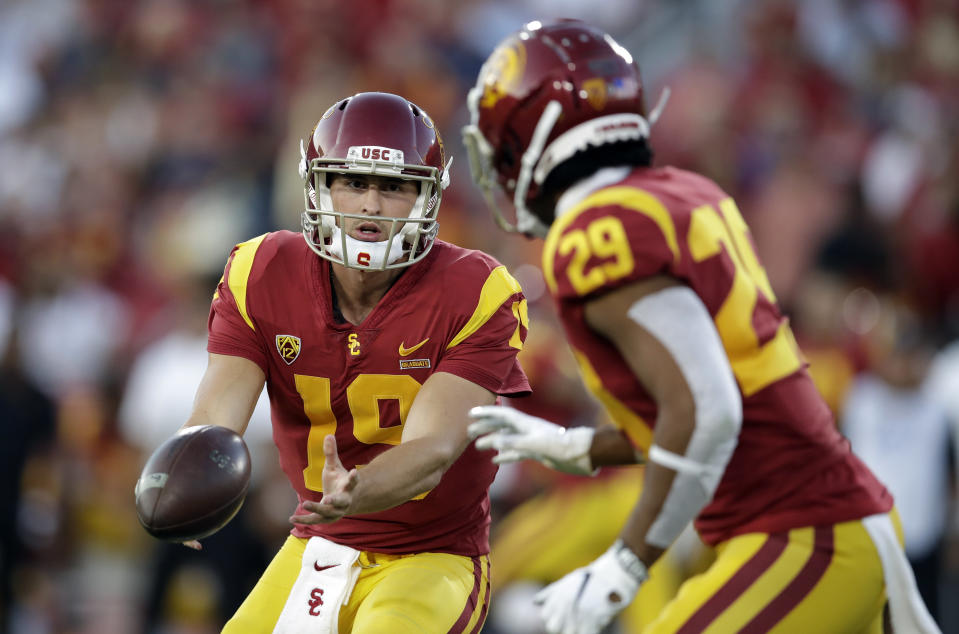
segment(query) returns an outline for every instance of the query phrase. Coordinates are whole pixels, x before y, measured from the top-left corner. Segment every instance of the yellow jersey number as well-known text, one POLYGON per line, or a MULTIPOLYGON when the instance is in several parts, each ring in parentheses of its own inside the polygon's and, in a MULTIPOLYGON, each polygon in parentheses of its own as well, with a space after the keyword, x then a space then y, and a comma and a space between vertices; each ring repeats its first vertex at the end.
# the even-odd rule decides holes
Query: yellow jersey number
POLYGON ((735 376, 745 396, 753 394, 772 383, 791 374, 800 368, 802 363, 796 343, 787 322, 783 321, 774 337, 760 346, 752 321, 760 292, 770 303, 775 304, 776 299, 766 274, 759 262, 748 235, 748 228, 732 198, 726 198, 719 203, 719 209, 709 204, 694 209, 691 216, 688 237, 690 253, 695 261, 702 261, 725 251, 735 267, 733 285, 714 319, 735 376))
POLYGON ((629 274, 634 269, 634 261, 624 226, 618 218, 608 216, 595 219, 584 229, 572 230, 563 235, 558 244, 558 254, 563 257, 572 254, 566 273, 573 288, 579 295, 585 295, 611 281, 617 280, 629 274), (607 261, 602 264, 594 266, 586 273, 586 266, 593 257, 607 261))
MULTIPOLYGON (((421 384, 408 375, 364 374, 356 377, 347 388, 346 392, 353 423, 353 434, 357 441, 367 444, 400 444, 406 419, 421 384), (400 425, 381 427, 379 404, 380 400, 397 400, 399 408, 400 425)), ((322 492, 322 472, 325 465, 325 457, 323 451, 323 439, 336 431, 337 421, 332 409, 330 383, 330 378, 296 374, 294 378, 296 388, 304 403, 304 410, 311 424, 307 442, 308 465, 303 472, 305 486, 312 491, 322 492)), ((413 498, 421 500, 428 492, 413 498)))

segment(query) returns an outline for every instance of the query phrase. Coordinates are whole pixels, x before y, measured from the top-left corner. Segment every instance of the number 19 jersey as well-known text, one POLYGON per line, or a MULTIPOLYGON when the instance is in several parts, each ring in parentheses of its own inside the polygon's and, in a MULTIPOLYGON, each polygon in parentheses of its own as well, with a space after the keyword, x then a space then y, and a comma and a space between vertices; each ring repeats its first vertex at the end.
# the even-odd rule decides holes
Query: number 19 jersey
MULTIPOLYGON (((525 298, 517 281, 491 257, 437 240, 426 258, 405 270, 360 326, 337 319, 332 304, 329 262, 314 255, 299 233, 281 231, 264 235, 234 247, 210 310, 208 351, 244 357, 258 364, 266 375, 273 429, 282 467, 302 502, 322 498, 323 438, 330 433, 336 437, 342 465, 361 469, 382 452, 400 443, 408 412, 422 384, 436 371, 451 373, 505 397, 529 394, 529 384, 515 357, 524 343, 528 323, 525 298)), ((320 536, 361 550, 394 554, 443 552, 472 557, 488 553, 489 508, 488 489, 497 468, 470 443, 434 489, 396 507, 377 513, 349 516, 329 525, 296 525, 292 532, 296 537, 320 536)))
POLYGON ((805 526, 837 523, 891 510, 892 496, 851 452, 847 441, 838 433, 832 415, 812 383, 786 319, 781 314, 765 272, 755 253, 748 230, 733 200, 713 182, 699 175, 672 168, 635 168, 613 183, 586 192, 554 221, 543 248, 543 270, 586 385, 603 404, 613 420, 644 453, 651 445, 657 410, 655 402, 638 381, 613 343, 589 329, 583 310, 589 300, 634 281, 658 274, 673 277, 695 291, 713 318, 743 399, 743 422, 737 446, 712 501, 700 512, 695 524, 705 542, 713 544, 746 532, 775 532, 805 526))

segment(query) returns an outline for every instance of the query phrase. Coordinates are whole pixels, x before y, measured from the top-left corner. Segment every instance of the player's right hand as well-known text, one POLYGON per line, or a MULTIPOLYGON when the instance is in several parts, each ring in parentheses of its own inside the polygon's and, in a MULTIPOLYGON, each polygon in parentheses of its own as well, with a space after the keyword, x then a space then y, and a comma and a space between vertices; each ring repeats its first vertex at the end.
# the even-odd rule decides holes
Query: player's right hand
POLYGON ((353 501, 353 492, 358 483, 358 476, 357 469, 346 470, 339 459, 335 436, 329 435, 324 438, 323 446, 325 461, 322 473, 323 497, 319 502, 306 501, 302 502, 302 508, 310 513, 291 516, 290 522, 300 524, 323 524, 335 522, 347 514, 353 501))
POLYGON ((633 600, 640 586, 649 576, 645 566, 631 551, 625 551, 625 557, 619 553, 625 548, 620 540, 602 555, 587 566, 577 569, 541 590, 533 600, 539 607, 548 634, 597 634, 620 612, 633 600))
POLYGON ((493 463, 500 464, 528 459, 536 460, 556 470, 578 475, 592 475, 594 471, 591 461, 590 453, 594 432, 592 428, 585 427, 565 428, 540 418, 528 415, 513 408, 501 406, 479 406, 470 410, 469 415, 474 421, 468 428, 469 437, 476 440, 476 447, 481 450, 495 449, 498 453, 493 459, 493 463))

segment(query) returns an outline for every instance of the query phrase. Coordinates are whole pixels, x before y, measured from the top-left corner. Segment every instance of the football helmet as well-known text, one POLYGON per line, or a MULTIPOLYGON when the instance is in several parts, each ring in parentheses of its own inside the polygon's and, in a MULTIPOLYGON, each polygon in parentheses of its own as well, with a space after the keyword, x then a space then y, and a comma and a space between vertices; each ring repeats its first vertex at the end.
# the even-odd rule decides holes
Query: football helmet
POLYGON ((301 142, 300 174, 304 181, 305 210, 302 215, 302 231, 307 243, 320 257, 353 268, 368 270, 383 270, 408 266, 423 259, 432 247, 439 227, 437 220, 442 191, 449 184, 449 167, 440 135, 428 114, 405 98, 389 93, 368 92, 354 95, 337 102, 324 113, 306 142, 301 142), (346 218, 369 219, 366 215, 342 213, 334 209, 329 184, 330 174, 371 175, 417 181, 419 192, 408 217, 398 218, 377 217, 377 222, 389 222, 388 239, 378 242, 364 242, 353 238, 341 229, 346 218))
POLYGON ((537 197, 548 174, 560 164, 588 147, 647 138, 651 123, 645 116, 642 84, 638 68, 629 52, 603 31, 577 20, 560 20, 549 24, 533 21, 501 42, 483 65, 476 84, 467 97, 472 122, 463 128, 464 143, 469 153, 473 179, 482 190, 496 222, 504 229, 543 237, 549 228, 529 210, 528 203, 537 197), (511 195, 516 213, 516 223, 509 222, 495 199, 496 186, 511 195))

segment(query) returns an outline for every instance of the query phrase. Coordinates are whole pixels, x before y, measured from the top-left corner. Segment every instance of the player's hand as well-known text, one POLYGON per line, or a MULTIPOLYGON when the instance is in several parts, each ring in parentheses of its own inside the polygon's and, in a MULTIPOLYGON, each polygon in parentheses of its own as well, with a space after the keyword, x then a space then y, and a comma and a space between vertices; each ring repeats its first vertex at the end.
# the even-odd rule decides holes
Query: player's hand
POLYGON ((301 506, 311 513, 304 515, 294 515, 290 518, 291 522, 301 524, 321 524, 334 522, 346 515, 353 501, 353 492, 358 482, 358 474, 355 468, 348 471, 344 468, 338 456, 336 441, 334 436, 329 435, 324 438, 323 448, 326 461, 322 473, 323 497, 319 502, 305 501, 301 506))
POLYGON ((480 406, 470 409, 469 416, 475 421, 468 428, 469 437, 476 439, 476 448, 483 450, 493 449, 499 452, 493 459, 493 463, 500 464, 528 459, 536 460, 556 470, 579 475, 592 475, 594 471, 589 454, 594 432, 593 428, 577 427, 568 429, 539 418, 525 414, 513 408, 501 406, 480 406))
POLYGON ((183 546, 185 546, 194 550, 198 551, 202 550, 202 544, 197 540, 192 540, 185 542, 181 542, 183 546))
POLYGON ((587 567, 577 569, 540 591, 533 600, 540 608, 540 613, 549 634, 597 634, 633 600, 640 586, 648 576, 645 567, 631 550, 619 555, 618 550, 627 548, 619 541, 587 567), (627 558, 630 564, 623 563, 623 557, 627 558))

